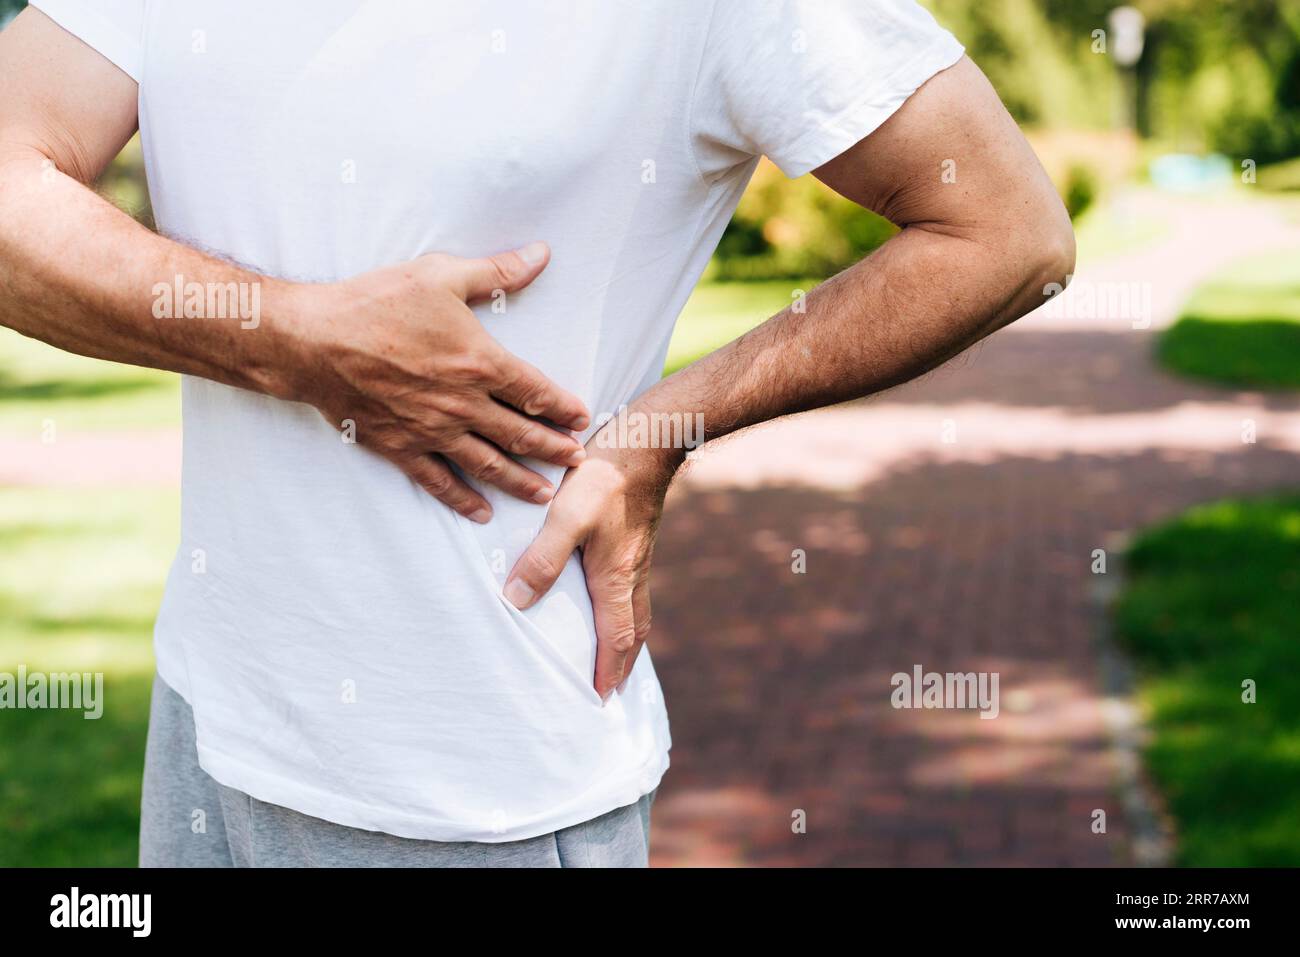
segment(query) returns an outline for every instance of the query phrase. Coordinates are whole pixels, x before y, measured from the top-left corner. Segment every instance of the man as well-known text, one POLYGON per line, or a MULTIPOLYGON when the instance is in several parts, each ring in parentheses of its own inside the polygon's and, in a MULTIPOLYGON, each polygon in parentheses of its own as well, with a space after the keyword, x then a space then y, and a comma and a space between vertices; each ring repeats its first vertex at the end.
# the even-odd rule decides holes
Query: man
POLYGON ((608 0, 567 4, 208 0, 35 0, 0 40, 0 323, 73 352, 184 373, 183 534, 160 613, 141 836, 142 864, 645 864, 650 800, 669 762, 666 709, 644 642, 650 628, 649 555, 665 493, 685 449, 631 447, 598 433, 605 416, 701 415, 708 439, 772 418, 866 395, 915 377, 1028 311, 1073 269, 1073 238, 1063 207, 1024 139, 962 47, 911 0, 608 0), (762 154, 792 177, 807 173, 903 227, 883 248, 744 337, 661 382, 669 333, 762 154), (144 229, 86 189, 139 126, 159 236, 144 229))

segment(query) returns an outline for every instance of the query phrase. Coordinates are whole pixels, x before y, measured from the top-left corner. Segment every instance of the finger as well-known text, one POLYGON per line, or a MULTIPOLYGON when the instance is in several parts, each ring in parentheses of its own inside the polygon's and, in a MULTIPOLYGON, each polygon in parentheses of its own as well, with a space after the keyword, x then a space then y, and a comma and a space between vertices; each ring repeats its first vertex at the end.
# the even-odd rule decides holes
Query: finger
POLYGON ((464 435, 442 451, 443 455, 451 459, 468 474, 487 484, 495 486, 519 499, 537 504, 545 504, 554 497, 555 489, 545 478, 508 457, 492 444, 474 436, 464 435))
POLYGON ((618 687, 620 693, 625 689, 627 680, 632 672, 640 652, 649 636, 651 627, 651 601, 648 577, 642 579, 633 589, 631 600, 634 623, 634 631, 635 643, 626 661, 624 676, 618 687))
POLYGON ((585 450, 576 438, 521 415, 513 409, 493 402, 487 402, 469 423, 476 432, 510 453, 568 467, 575 467, 586 458, 585 450))
POLYGON ((416 457, 399 464, 409 477, 437 499, 471 520, 484 524, 491 519, 492 511, 486 500, 455 474, 450 467, 436 456, 429 455, 416 457))
POLYGON ((602 700, 606 700, 624 679, 630 655, 636 644, 636 636, 631 583, 599 583, 599 572, 594 573, 588 568, 587 578, 593 606, 597 636, 597 649, 594 686, 602 700))
POLYGON ((497 383, 490 388, 491 395, 531 416, 544 416, 560 426, 580 431, 585 429, 591 421, 588 410, 578 397, 559 387, 533 366, 503 350, 498 363, 497 383))
POLYGON ((520 610, 529 608, 553 586, 570 557, 580 544, 581 532, 563 521, 552 511, 547 517, 541 531, 516 563, 506 581, 503 595, 520 610))
POLYGON ((526 287, 540 274, 549 262, 550 254, 549 248, 545 243, 535 242, 516 250, 476 259, 464 259, 449 256, 442 266, 446 269, 450 287, 463 301, 470 303, 490 298, 499 291, 514 292, 526 287))

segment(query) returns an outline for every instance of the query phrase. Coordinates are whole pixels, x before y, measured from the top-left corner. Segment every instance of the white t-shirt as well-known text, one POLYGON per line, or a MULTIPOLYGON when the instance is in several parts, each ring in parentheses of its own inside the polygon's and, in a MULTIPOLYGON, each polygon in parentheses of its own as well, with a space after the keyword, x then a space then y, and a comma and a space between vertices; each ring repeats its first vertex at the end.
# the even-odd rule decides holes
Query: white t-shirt
MULTIPOLYGON (((912 0, 602 0, 447 3, 426 0, 32 0, 35 5, 137 80, 145 162, 156 220, 163 233, 275 276, 333 281, 436 250, 473 258, 545 239, 554 250, 550 267, 501 311, 475 310, 499 343, 584 399, 595 416, 611 412, 659 379, 673 325, 762 154, 796 177, 833 158, 881 124, 929 77, 960 59, 962 47, 912 0)), ((669 725, 650 654, 642 653, 624 691, 603 707, 592 685, 596 642, 591 607, 576 555, 546 598, 522 614, 501 596, 505 576, 540 526, 547 509, 486 490, 496 517, 477 527, 427 495, 391 464, 343 437, 312 408, 189 377, 184 382, 183 534, 155 630, 159 674, 194 707, 200 763, 218 781, 262 800, 342 824, 419 839, 501 841, 529 838, 595 817, 653 790, 668 765, 669 725)), ((558 483, 561 468, 537 467, 558 483)))

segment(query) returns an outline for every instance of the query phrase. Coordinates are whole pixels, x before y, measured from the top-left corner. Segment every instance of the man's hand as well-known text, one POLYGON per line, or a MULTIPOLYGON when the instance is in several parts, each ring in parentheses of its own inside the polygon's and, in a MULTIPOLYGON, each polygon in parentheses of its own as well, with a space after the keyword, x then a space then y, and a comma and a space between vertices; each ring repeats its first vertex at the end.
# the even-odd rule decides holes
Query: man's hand
POLYGON ((549 253, 543 244, 477 261, 435 254, 338 283, 307 285, 267 278, 156 235, 87 189, 137 129, 138 84, 35 8, 27 8, 0 35, 0 239, 0 324, 78 354, 199 376, 225 384, 312 404, 337 428, 348 418, 356 423, 358 441, 393 461, 439 499, 476 521, 490 518, 488 503, 450 470, 448 458, 470 475, 528 501, 545 502, 554 492, 543 478, 505 455, 505 451, 567 466, 582 460, 576 439, 528 417, 542 415, 561 428, 585 429, 590 419, 580 401, 498 346, 465 304, 526 287, 544 270, 549 253), (219 319, 181 322, 153 315, 155 283, 181 275, 199 283, 259 285, 264 315, 256 329, 219 319))
POLYGON ((474 261, 433 253, 403 265, 377 270, 341 283, 298 287, 294 315, 297 361, 287 375, 285 397, 311 403, 337 428, 347 419, 355 424, 357 441, 389 459, 439 500, 475 521, 486 522, 492 514, 486 500, 452 472, 448 459, 470 475, 524 500, 540 504, 550 501, 555 491, 545 479, 508 456, 505 452, 571 467, 584 460, 583 448, 574 437, 531 418, 539 415, 564 428, 584 430, 591 420, 583 402, 495 343, 466 304, 524 288, 544 270, 550 252, 542 242, 516 251, 474 261))
MULTIPOLYGON (((917 377, 1042 303, 1045 289, 1064 281, 1074 266, 1074 241, 1068 217, 1046 174, 985 78, 966 58, 928 81, 875 132, 814 172, 835 191, 893 220, 902 230, 866 259, 810 291, 801 310, 789 308, 743 336, 654 385, 633 402, 641 414, 703 417, 706 440, 770 419, 868 395, 917 377), (941 173, 954 160, 961 171, 957 182, 948 182, 941 173)), ((603 696, 624 678, 649 628, 648 563, 659 510, 675 465, 665 468, 662 450, 598 450, 589 445, 590 458, 562 484, 543 532, 512 571, 505 595, 525 608, 550 587, 574 547, 580 547, 596 617, 599 646, 595 684, 603 696)))
MULTIPOLYGON (((588 444, 586 462, 567 474, 551 506, 541 532, 513 568, 503 589, 507 599, 522 610, 529 607, 552 586, 575 549, 580 550, 588 591, 592 601, 598 644, 593 686, 604 701, 625 681, 650 630, 651 606, 648 577, 651 554, 667 488, 682 455, 680 450, 604 448, 599 433, 588 444)), ((616 426, 612 423, 601 430, 611 434, 616 426)))

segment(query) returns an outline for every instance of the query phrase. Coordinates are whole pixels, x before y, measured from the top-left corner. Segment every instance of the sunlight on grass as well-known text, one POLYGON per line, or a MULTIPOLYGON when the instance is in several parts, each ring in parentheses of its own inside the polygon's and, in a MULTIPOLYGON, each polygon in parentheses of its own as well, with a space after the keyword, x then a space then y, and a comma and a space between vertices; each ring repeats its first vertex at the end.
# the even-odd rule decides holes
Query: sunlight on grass
POLYGON ((21 664, 31 671, 104 672, 104 714, 99 720, 86 720, 79 711, 0 711, 0 865, 129 866, 135 863, 141 773, 153 663, 151 635, 165 576, 179 537, 178 494, 153 490, 60 490, 0 488, 0 671, 14 673, 21 664))
POLYGON ((1300 250, 1241 260, 1198 289, 1184 308, 1181 318, 1158 339, 1157 354, 1160 361, 1174 372, 1227 385, 1248 388, 1300 388, 1300 250))
POLYGON ((1300 496, 1281 498, 1221 502, 1202 506, 1144 534, 1133 545, 1128 559, 1130 579, 1116 607, 1119 632, 1141 668, 1140 695, 1155 734, 1146 759, 1177 823, 1180 863, 1192 866, 1300 866, 1300 821, 1295 812, 1295 794, 1300 792, 1300 647, 1295 638, 1295 610, 1300 604, 1300 496), (1242 703, 1242 681, 1256 682, 1258 703, 1242 703))

